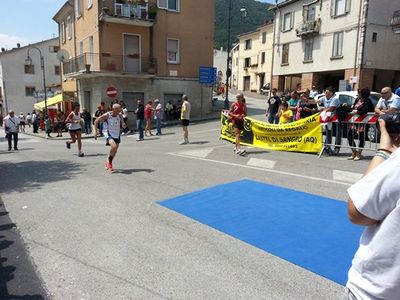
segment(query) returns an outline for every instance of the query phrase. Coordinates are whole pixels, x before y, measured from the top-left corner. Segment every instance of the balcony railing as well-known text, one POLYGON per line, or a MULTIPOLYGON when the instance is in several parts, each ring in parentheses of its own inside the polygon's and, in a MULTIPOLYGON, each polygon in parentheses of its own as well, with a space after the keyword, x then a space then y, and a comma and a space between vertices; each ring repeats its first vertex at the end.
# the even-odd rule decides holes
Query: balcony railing
POLYGON ((400 35, 400 10, 396 11, 395 11, 392 17, 390 24, 392 28, 395 33, 399 33, 400 35))
POLYGON ((316 19, 318 20, 306 21, 297 26, 296 31, 296 35, 299 37, 307 36, 311 35, 315 35, 319 33, 320 27, 320 19, 316 19))
POLYGON ((124 1, 108 0, 103 1, 102 16, 119 18, 124 19, 148 21, 154 21, 155 16, 149 12, 149 3, 146 1, 135 1, 135 3, 129 1, 125 1, 125 3, 119 3, 124 1))
POLYGON ((109 53, 85 53, 63 63, 63 74, 67 76, 72 76, 78 74, 89 73, 94 72, 111 73, 138 74, 136 75, 156 74, 157 70, 157 63, 155 58, 143 57, 138 54, 124 55, 113 55, 109 53))

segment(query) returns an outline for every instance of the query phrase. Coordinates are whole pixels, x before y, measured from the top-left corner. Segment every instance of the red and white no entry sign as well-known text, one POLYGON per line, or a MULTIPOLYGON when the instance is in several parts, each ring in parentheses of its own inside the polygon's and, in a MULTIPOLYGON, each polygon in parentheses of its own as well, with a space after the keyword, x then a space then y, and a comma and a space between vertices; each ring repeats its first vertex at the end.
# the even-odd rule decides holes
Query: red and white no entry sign
POLYGON ((110 87, 107 88, 106 93, 108 97, 113 98, 117 96, 117 91, 115 87, 110 86, 110 87))

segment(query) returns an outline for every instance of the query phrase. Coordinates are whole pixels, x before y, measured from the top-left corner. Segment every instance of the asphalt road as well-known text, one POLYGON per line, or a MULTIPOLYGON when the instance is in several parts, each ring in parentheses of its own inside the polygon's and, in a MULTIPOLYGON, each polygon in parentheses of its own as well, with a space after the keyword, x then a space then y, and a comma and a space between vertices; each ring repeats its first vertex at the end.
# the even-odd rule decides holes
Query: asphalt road
MULTIPOLYGON (((336 299, 341 296, 342 286, 186 217, 159 206, 156 202, 207 187, 246 178, 345 201, 347 197, 346 190, 366 169, 368 161, 346 161, 346 153, 336 157, 319 157, 314 154, 276 152, 250 148, 247 157, 234 156, 232 144, 219 139, 219 120, 190 124, 190 145, 178 145, 182 135, 180 126, 165 128, 163 136, 147 138, 144 142, 136 142, 136 135, 125 136, 114 164, 117 172, 110 174, 103 169, 108 150, 102 140, 87 139, 83 141, 84 158, 78 157, 76 147, 66 150, 64 141, 21 135, 19 152, 7 152, 5 143, 0 143, 0 156, 1 196, 9 218, 6 223, 17 225, 3 230, 15 230, 22 240, 20 244, 9 246, 24 255, 31 265, 28 289, 21 290, 17 295, 32 295, 53 299, 336 299)), ((264 100, 247 98, 250 113, 260 119, 265 118, 264 100)), ((21 264, 15 263, 14 275, 25 273, 21 264)), ((12 286, 15 278, 5 280, 5 285, 12 286)), ((2 266, 7 268, 7 261, 2 261, 2 266)), ((4 249, 0 247, 0 253, 3 258, 4 249)))

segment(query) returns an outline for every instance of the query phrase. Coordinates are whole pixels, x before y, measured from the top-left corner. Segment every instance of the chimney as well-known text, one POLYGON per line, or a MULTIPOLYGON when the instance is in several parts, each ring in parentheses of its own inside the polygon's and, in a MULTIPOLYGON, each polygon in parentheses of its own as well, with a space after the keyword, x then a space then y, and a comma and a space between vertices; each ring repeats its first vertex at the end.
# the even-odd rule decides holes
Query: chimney
POLYGON ((17 48, 20 48, 20 43, 17 43, 17 48))

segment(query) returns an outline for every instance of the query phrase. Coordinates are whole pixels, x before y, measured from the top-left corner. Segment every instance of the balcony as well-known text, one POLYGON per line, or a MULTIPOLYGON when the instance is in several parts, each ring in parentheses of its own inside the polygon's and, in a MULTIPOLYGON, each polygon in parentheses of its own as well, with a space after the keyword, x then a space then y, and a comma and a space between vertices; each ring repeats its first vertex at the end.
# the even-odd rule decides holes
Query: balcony
POLYGON ((396 11, 395 11, 392 17, 392 19, 390 23, 391 26, 393 31, 397 34, 400 34, 400 10, 396 11))
POLYGON ((306 21, 297 26, 296 31, 296 35, 299 37, 303 37, 305 38, 319 34, 320 26, 320 19, 316 19, 318 20, 306 21))
POLYGON ((109 53, 85 53, 63 63, 63 76, 71 78, 93 77, 100 76, 106 76, 110 74, 114 75, 129 76, 143 78, 149 78, 154 77, 157 71, 157 64, 156 59, 153 58, 143 57, 138 54, 126 55, 112 55, 109 53))
POLYGON ((149 27, 153 26, 154 20, 155 20, 156 8, 155 4, 149 6, 149 3, 146 1, 139 1, 141 0, 132 1, 124 0, 126 1, 109 0, 105 0, 103 3, 102 11, 99 18, 102 21, 113 23, 116 23, 128 25, 134 25, 138 26, 149 27))

